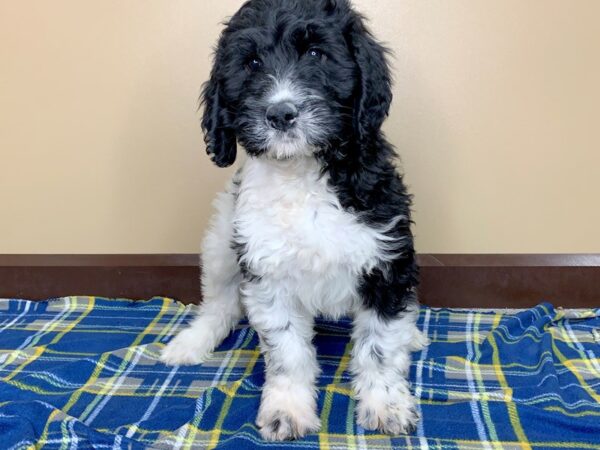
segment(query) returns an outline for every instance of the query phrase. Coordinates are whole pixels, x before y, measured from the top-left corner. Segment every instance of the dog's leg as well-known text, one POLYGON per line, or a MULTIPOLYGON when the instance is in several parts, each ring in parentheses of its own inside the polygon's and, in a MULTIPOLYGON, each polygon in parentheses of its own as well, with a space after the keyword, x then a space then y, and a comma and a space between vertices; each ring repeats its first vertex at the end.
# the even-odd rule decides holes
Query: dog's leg
POLYGON ((407 378, 411 360, 410 352, 424 347, 427 343, 427 339, 416 327, 416 311, 407 311, 392 318, 383 318, 373 309, 361 309, 355 315, 353 335, 354 347, 352 352, 351 369, 353 376, 353 386, 358 403, 356 409, 357 423, 367 430, 377 430, 390 434, 412 433, 419 418, 415 405, 415 400, 410 392, 407 378))
POLYGON ((315 349, 311 342, 314 335, 312 316, 292 301, 292 297, 261 279, 242 284, 242 298, 248 312, 249 321, 259 335, 266 366, 266 379, 263 387, 261 403, 256 422, 264 439, 274 441, 286 440, 299 438, 320 428, 320 421, 316 413, 316 378, 319 372, 315 349))
POLYGON ((239 297, 239 286, 242 278, 237 261, 237 257, 230 244, 232 239, 232 223, 234 196, 231 192, 219 195, 215 204, 218 211, 204 240, 202 277, 203 299, 196 316, 189 326, 177 335, 164 349, 160 357, 161 361, 171 365, 188 365, 202 363, 230 332, 244 315, 239 297))

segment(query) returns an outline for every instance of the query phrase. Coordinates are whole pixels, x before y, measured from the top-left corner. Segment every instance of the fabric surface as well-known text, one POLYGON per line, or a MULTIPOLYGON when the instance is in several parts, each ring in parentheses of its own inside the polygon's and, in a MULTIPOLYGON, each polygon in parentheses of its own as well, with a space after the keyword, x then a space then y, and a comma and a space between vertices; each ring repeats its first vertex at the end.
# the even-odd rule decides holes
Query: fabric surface
POLYGON ((264 367, 255 332, 245 324, 238 327, 206 364, 192 367, 167 367, 158 361, 159 352, 166 342, 191 319, 193 308, 159 297, 146 302, 82 297, 69 297, 46 302, 0 299, 0 449, 11 448, 199 448, 238 449, 253 448, 346 449, 430 448, 434 449, 527 448, 600 449, 600 310, 564 312, 544 303, 534 309, 509 313, 422 308, 419 325, 433 341, 426 350, 414 354, 410 375, 413 389, 419 401, 423 419, 414 436, 388 437, 363 430, 355 425, 348 370, 350 322, 318 322, 316 342, 322 373, 319 380, 319 408, 323 431, 297 442, 269 443, 261 441, 254 423, 259 403, 264 367))

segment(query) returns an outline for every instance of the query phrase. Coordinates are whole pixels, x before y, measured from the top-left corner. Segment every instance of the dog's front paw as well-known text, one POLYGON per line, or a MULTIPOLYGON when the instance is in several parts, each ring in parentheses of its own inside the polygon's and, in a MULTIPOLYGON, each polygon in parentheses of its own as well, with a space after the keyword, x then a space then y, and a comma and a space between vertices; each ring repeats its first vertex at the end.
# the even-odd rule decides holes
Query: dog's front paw
POLYGON ((401 394, 393 397, 382 402, 372 399, 363 399, 358 401, 356 412, 358 424, 367 430, 377 430, 383 433, 393 435, 414 433, 419 419, 414 398, 409 394, 401 394))
POLYGON ((256 423, 263 439, 270 441, 279 441, 299 439, 310 433, 317 432, 321 426, 320 420, 314 411, 306 412, 303 414, 296 411, 295 412, 283 411, 279 409, 270 410, 266 408, 261 408, 256 423))
POLYGON ((208 348, 204 340, 200 339, 193 329, 186 329, 181 332, 165 346, 160 355, 160 361, 168 365, 193 365, 200 364, 205 361, 213 349, 208 348))
POLYGON ((410 345, 410 351, 419 351, 430 345, 430 341, 428 337, 421 331, 415 327, 414 329, 412 342, 411 340, 410 345))

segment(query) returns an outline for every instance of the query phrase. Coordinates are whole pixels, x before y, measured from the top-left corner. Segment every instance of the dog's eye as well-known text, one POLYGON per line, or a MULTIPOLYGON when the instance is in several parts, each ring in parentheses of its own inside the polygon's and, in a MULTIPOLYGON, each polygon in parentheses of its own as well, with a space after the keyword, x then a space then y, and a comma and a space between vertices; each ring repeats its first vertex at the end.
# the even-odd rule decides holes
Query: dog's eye
POLYGON ((312 58, 321 59, 324 55, 323 51, 319 50, 321 49, 315 48, 313 47, 308 50, 306 54, 312 58))
POLYGON ((255 57, 256 58, 251 58, 246 64, 245 66, 247 71, 251 72, 255 72, 261 69, 263 64, 261 60, 255 57))

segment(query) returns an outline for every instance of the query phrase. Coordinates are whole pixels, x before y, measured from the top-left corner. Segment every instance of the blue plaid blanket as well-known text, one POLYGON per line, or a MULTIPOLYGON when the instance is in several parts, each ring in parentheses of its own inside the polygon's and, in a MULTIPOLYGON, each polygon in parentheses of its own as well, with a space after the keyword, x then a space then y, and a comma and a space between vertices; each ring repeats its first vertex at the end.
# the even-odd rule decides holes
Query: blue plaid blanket
POLYGON ((205 365, 190 367, 167 367, 158 361, 159 352, 167 341, 191 319, 193 308, 162 297, 143 302, 85 297, 68 297, 45 302, 0 299, 0 448, 34 448, 65 449, 88 448, 166 449, 193 448, 243 449, 247 448, 350 449, 428 448, 441 449, 517 448, 522 449, 600 449, 600 310, 562 311, 544 303, 530 310, 507 313, 423 308, 418 323, 433 342, 426 350, 414 354, 410 377, 423 419, 414 435, 388 437, 356 427, 348 372, 350 322, 319 322, 316 341, 322 373, 319 382, 319 409, 323 425, 321 432, 298 442, 263 443, 254 424, 263 382, 263 365, 255 332, 244 323, 238 327, 205 365))

